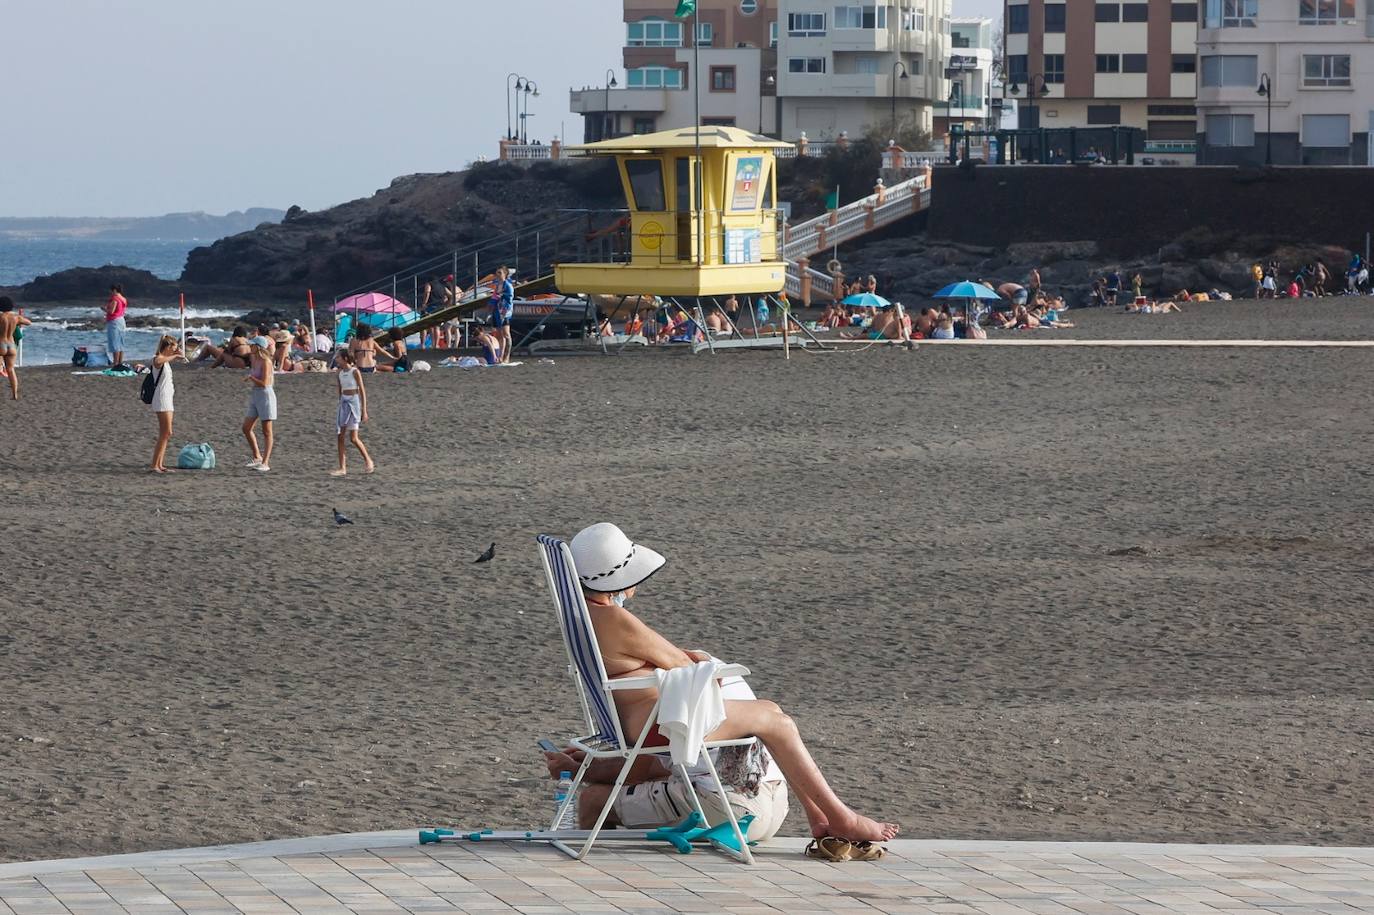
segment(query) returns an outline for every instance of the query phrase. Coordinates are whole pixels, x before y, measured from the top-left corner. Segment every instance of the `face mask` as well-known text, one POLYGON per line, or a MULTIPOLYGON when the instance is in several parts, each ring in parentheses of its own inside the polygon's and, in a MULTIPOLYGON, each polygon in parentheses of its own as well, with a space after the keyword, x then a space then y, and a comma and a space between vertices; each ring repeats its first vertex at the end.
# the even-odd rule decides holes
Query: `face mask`
POLYGON ((613 603, 622 608, 625 606, 626 599, 625 594, 622 592, 614 595, 611 599, 613 603))

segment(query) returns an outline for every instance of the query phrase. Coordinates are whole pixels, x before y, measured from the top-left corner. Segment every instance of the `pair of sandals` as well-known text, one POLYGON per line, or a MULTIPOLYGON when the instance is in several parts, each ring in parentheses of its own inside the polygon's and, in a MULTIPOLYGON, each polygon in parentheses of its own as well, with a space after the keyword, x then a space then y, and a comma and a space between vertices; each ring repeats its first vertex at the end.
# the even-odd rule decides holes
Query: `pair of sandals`
POLYGON ((806 848, 805 853, 808 857, 835 863, 854 862, 868 862, 881 860, 885 855, 885 847, 869 841, 854 842, 837 836, 829 836, 821 838, 813 839, 806 848))

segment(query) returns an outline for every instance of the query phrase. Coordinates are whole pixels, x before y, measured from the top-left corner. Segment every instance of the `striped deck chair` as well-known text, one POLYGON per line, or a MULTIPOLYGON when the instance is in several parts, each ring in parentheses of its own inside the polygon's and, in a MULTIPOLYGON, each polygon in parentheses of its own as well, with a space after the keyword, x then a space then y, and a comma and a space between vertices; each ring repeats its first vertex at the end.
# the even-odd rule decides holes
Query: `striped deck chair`
MULTIPOLYGON (((588 735, 571 739, 570 744, 586 754, 566 800, 555 813, 549 830, 556 830, 565 806, 573 803, 589 766, 596 759, 619 758, 624 761, 613 788, 593 828, 577 850, 560 839, 551 840, 553 845, 571 857, 585 859, 602 830, 605 821, 634 763, 641 756, 667 754, 668 745, 645 745, 652 731, 656 734, 657 703, 633 745, 627 742, 615 709, 613 694, 617 689, 641 689, 658 685, 655 676, 611 680, 607 675, 569 547, 564 541, 542 534, 537 539, 569 661, 569 671, 581 702, 588 735)), ((749 746, 757 739, 749 736, 741 739, 705 742, 703 756, 723 807, 728 813, 734 839, 740 851, 717 844, 716 848, 749 864, 754 860, 708 751, 729 746, 749 746)), ((706 816, 685 766, 679 773, 688 787, 697 813, 704 823, 706 816)), ((742 665, 725 665, 720 670, 720 677, 749 676, 750 671, 742 665)))

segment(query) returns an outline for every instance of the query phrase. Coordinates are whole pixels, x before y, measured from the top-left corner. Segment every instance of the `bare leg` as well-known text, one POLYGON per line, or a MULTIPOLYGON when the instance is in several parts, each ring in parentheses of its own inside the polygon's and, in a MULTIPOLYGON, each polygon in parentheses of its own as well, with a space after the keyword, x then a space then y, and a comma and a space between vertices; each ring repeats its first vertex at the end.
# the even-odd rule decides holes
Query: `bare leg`
MULTIPOLYGON (((365 464, 365 472, 370 473, 375 469, 374 463, 360 437, 358 430, 350 430, 350 438, 364 460, 365 464)), ((341 453, 343 446, 341 442, 341 453)))
POLYGON ((166 472, 164 461, 166 449, 173 431, 173 415, 171 411, 157 413, 159 432, 151 468, 155 472, 166 472))
MULTIPOLYGON (((592 829, 614 786, 609 784, 590 783, 584 780, 579 790, 577 801, 577 820, 579 829, 592 829)), ((603 826, 614 827, 619 825, 613 810, 608 815, 603 826)))
POLYGON ((262 457, 262 461, 264 468, 270 466, 270 460, 274 445, 274 421, 270 420, 263 420, 262 423, 264 438, 264 448, 262 457))
POLYGON ((15 354, 7 352, 3 356, 3 365, 8 378, 11 391, 12 399, 16 401, 19 399, 19 381, 15 365, 15 354))
POLYGON ((501 361, 505 363, 510 362, 512 344, 510 326, 507 324, 501 328, 501 361))
POLYGON ((795 722, 775 703, 765 700, 726 700, 726 722, 707 739, 732 739, 754 735, 762 740, 780 767, 789 785, 803 802, 814 836, 832 835, 856 841, 864 840, 879 841, 892 839, 899 829, 893 824, 880 823, 856 813, 838 798, 828 784, 803 743, 795 722))
POLYGON ((342 476, 346 474, 346 446, 347 432, 340 430, 337 436, 337 445, 338 465, 336 470, 331 473, 331 475, 342 476))
POLYGON ((253 460, 256 462, 261 462, 263 458, 258 446, 257 440, 254 431, 255 419, 245 419, 242 426, 242 432, 249 445, 253 460))

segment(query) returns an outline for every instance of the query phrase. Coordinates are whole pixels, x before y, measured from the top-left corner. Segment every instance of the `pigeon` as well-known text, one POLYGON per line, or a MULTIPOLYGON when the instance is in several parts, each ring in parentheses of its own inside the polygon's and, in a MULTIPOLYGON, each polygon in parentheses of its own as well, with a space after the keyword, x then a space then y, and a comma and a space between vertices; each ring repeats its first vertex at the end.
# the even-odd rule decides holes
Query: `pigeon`
POLYGON ((477 563, 485 563, 491 561, 494 557, 496 544, 493 542, 486 551, 481 554, 474 562, 477 563))
POLYGON ((340 526, 345 525, 350 525, 354 523, 352 520, 345 515, 341 513, 336 508, 332 510, 335 523, 340 526))

